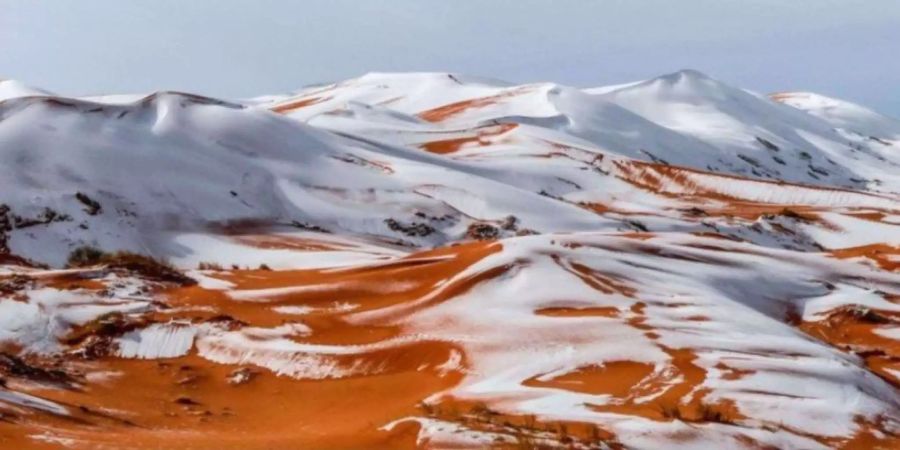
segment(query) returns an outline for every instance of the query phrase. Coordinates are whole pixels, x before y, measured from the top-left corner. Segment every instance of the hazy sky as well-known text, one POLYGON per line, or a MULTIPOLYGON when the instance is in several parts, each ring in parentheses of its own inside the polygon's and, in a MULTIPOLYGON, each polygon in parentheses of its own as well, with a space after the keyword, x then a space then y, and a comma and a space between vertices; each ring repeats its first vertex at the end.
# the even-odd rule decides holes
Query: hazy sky
POLYGON ((811 90, 859 102, 900 117, 900 0, 511 0, 507 1, 421 0, 368 1, 182 0, 0 0, 0 78, 16 78, 27 84, 70 95, 177 89, 230 98, 289 91, 307 84, 350 78, 369 71, 453 71, 520 82, 549 80, 576 86, 595 86, 647 78, 684 68, 695 68, 729 83, 763 92, 782 90, 811 90))

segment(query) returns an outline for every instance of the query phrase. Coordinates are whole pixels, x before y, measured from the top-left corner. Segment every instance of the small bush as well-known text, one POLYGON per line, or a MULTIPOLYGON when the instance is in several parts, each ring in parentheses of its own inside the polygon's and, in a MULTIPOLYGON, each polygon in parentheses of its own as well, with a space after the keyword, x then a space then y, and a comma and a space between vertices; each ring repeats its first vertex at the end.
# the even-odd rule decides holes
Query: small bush
POLYGON ((490 224, 481 222, 475 222, 470 224, 467 230, 466 237, 470 239, 481 240, 491 240, 498 239, 500 235, 500 230, 496 227, 490 224))
POLYGON ((392 218, 383 220, 389 229, 396 232, 400 232, 408 236, 415 236, 424 237, 436 232, 435 228, 425 223, 412 222, 411 224, 406 225, 392 218))
POLYGON ((77 345, 92 336, 108 338, 121 336, 126 333, 134 330, 144 325, 144 322, 125 315, 126 314, 117 311, 104 314, 74 329, 63 341, 68 345, 77 345))
POLYGON ((198 270, 214 270, 219 271, 223 270, 223 268, 220 264, 212 262, 200 262, 198 265, 198 270))
POLYGON ((102 211, 102 207, 100 203, 81 192, 76 192, 76 199, 84 205, 85 207, 84 211, 89 215, 93 216, 98 214, 102 211))
MULTIPOLYGON (((56 385, 71 389, 75 386, 75 380, 66 372, 60 369, 44 367, 34 362, 11 353, 4 352, 0 352, 0 374, 14 378, 24 379, 41 383, 47 383, 56 385)), ((4 378, 0 377, 0 387, 5 385, 4 378)))
POLYGON ((788 208, 783 208, 783 209, 774 214, 766 215, 766 218, 772 219, 776 216, 780 216, 784 217, 798 221, 808 223, 812 221, 809 217, 803 215, 792 209, 788 208))
POLYGON ((515 216, 509 214, 504 220, 501 226, 502 229, 509 231, 517 231, 518 229, 519 219, 515 216))
POLYGON ((81 267, 101 264, 102 259, 105 255, 103 251, 95 247, 87 246, 83 246, 77 248, 71 252, 68 258, 67 265, 70 267, 81 267))
POLYGON ((10 295, 23 290, 35 283, 33 278, 23 274, 17 274, 9 277, 0 277, 0 295, 10 295))
POLYGON ((692 207, 690 208, 680 209, 681 212, 688 216, 693 217, 704 217, 709 215, 706 210, 696 207, 692 207))
POLYGON ((124 270, 137 273, 147 278, 159 281, 172 282, 184 285, 192 285, 197 282, 186 276, 169 263, 147 256, 124 251, 112 253, 105 253, 97 248, 85 246, 75 249, 68 258, 68 267, 80 267, 96 265, 104 265, 109 268, 124 270))
POLYGON ((148 278, 163 281, 173 282, 184 285, 192 285, 196 283, 194 280, 186 276, 168 262, 162 261, 148 256, 127 252, 117 252, 103 257, 101 262, 111 268, 118 268, 138 273, 148 278))
POLYGON ((642 232, 648 232, 649 230, 642 222, 635 220, 626 220, 625 223, 635 230, 642 232))
POLYGON ((756 137, 757 142, 758 142, 766 148, 766 149, 771 150, 776 152, 780 151, 780 148, 772 142, 760 137, 756 137))

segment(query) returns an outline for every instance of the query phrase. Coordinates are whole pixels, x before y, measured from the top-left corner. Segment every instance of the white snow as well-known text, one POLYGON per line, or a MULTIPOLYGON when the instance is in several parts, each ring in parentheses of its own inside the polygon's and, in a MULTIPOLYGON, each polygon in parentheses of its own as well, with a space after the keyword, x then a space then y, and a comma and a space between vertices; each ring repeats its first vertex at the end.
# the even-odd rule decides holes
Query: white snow
POLYGON ((173 323, 154 324, 149 327, 127 333, 115 341, 118 346, 118 356, 125 358, 150 359, 171 358, 185 355, 192 349, 196 331, 190 324, 173 323))
MULTIPOLYGON (((132 313, 142 312, 150 309, 149 301, 141 298, 99 297, 77 291, 69 291, 50 288, 39 288, 23 292, 28 301, 23 301, 0 297, 0 342, 14 342, 28 351, 39 352, 55 351, 59 349, 58 339, 62 337, 74 326, 83 324, 111 312, 132 313)), ((121 294, 125 294, 125 290, 120 290, 121 294)))
POLYGON ((885 337, 896 340, 900 341, 900 327, 893 326, 895 327, 884 327, 876 329, 876 333, 885 337))
POLYGON ((771 95, 775 100, 799 109, 824 120, 836 127, 841 128, 868 136, 887 140, 900 141, 900 120, 889 117, 865 107, 851 102, 809 92, 788 92, 771 95))
POLYGON ((53 95, 46 91, 34 88, 26 85, 16 80, 8 80, 0 79, 0 102, 10 99, 15 98, 33 96, 42 96, 53 95))

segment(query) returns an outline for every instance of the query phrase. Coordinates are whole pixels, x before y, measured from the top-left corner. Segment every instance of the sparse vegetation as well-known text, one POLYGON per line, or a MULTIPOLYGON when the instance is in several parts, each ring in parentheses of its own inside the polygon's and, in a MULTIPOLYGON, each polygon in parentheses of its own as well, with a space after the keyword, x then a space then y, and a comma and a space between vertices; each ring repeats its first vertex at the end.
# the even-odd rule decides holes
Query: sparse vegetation
POLYGON ((75 196, 78 201, 82 203, 85 207, 84 211, 89 215, 93 216, 98 214, 102 212, 102 207, 99 202, 94 200, 85 194, 81 192, 77 192, 75 196))
POLYGON ((103 263, 112 268, 120 268, 139 273, 149 278, 157 279, 161 281, 169 281, 181 284, 194 284, 193 280, 185 276, 177 269, 169 263, 150 257, 128 252, 117 252, 103 259, 103 263))
POLYGON ((500 231, 497 227, 487 223, 481 222, 476 222, 471 224, 470 224, 467 230, 466 237, 470 239, 481 240, 493 240, 499 238, 500 234, 500 231))
POLYGON ((647 156, 655 163, 656 163, 668 166, 670 163, 666 160, 648 151, 643 149, 639 149, 639 151, 647 156))
POLYGON ((820 167, 811 164, 808 166, 810 171, 823 176, 829 176, 829 173, 824 169, 820 167))
POLYGON ((648 232, 649 231, 648 227, 641 222, 636 220, 626 220, 625 223, 630 227, 638 231, 644 232, 648 232))
POLYGON ((95 247, 87 246, 83 246, 77 248, 70 253, 67 262, 67 266, 72 267, 81 267, 101 264, 101 261, 105 254, 103 251, 95 247))
POLYGON ((810 223, 813 220, 808 217, 803 215, 792 209, 786 207, 775 213, 763 215, 763 218, 770 220, 774 219, 776 217, 783 217, 791 219, 802 222, 810 223))
POLYGON ((756 136, 756 140, 767 149, 773 151, 777 152, 781 149, 776 145, 770 141, 769 140, 756 136))
POLYGON ((46 368, 25 359, 26 357, 17 356, 6 352, 0 352, 0 374, 10 378, 17 378, 45 384, 51 384, 67 388, 71 388, 75 382, 74 378, 64 371, 54 368, 46 368))
POLYGON ((119 269, 137 273, 149 279, 160 281, 171 282, 183 285, 191 285, 197 283, 192 279, 186 276, 176 268, 167 262, 159 260, 149 256, 123 251, 112 253, 105 253, 101 250, 91 246, 84 246, 75 249, 68 257, 68 267, 81 267, 97 265, 102 265, 112 269, 119 269))
POLYGON ((483 402, 459 405, 455 403, 446 404, 419 402, 418 407, 425 416, 443 421, 457 423, 471 430, 498 434, 494 441, 502 448, 529 449, 551 449, 575 446, 579 448, 594 448, 600 444, 611 444, 615 449, 619 445, 611 435, 606 435, 597 425, 589 423, 547 422, 540 422, 535 415, 508 415, 493 409, 483 402))
POLYGON ((86 338, 90 336, 103 337, 116 337, 139 327, 144 322, 131 319, 119 311, 104 314, 90 321, 79 327, 63 340, 66 344, 73 345, 81 342, 86 338))
POLYGON ((704 217, 709 215, 704 209, 697 207, 692 207, 679 210, 687 216, 694 217, 704 217))
MULTIPOLYGON (((45 207, 43 211, 35 217, 25 217, 14 214, 10 214, 12 221, 12 228, 22 229, 40 225, 45 225, 57 222, 67 222, 72 220, 70 215, 63 213, 59 213, 51 208, 45 207)), ((7 211, 7 215, 11 212, 7 211)))
POLYGON ((501 228, 508 231, 518 231, 519 220, 516 216, 510 215, 506 217, 501 225, 501 228))
POLYGON ((9 252, 8 245, 8 233, 13 230, 12 223, 13 223, 10 214, 11 210, 9 206, 5 204, 0 204, 0 254, 5 254, 9 252))
POLYGON ((197 266, 198 270, 204 270, 219 271, 223 270, 223 267, 219 264, 214 262, 210 262, 202 261, 197 266))
POLYGON ((0 294, 5 295, 10 295, 23 290, 33 284, 34 280, 29 276, 22 274, 17 274, 12 276, 0 278, 0 294))
POLYGON ((383 220, 389 229, 396 232, 400 232, 408 236, 417 236, 422 237, 430 235, 436 231, 432 226, 424 223, 413 222, 407 225, 402 223, 392 218, 383 220))
POLYGON ((893 144, 890 142, 874 136, 869 136, 870 141, 871 140, 879 143, 886 146, 890 146, 893 144))
POLYGON ((852 306, 843 308, 831 313, 831 317, 829 318, 838 316, 843 313, 853 317, 863 323, 879 325, 892 324, 900 322, 900 318, 896 318, 882 312, 865 307, 859 306, 852 306))
POLYGON ((142 318, 124 314, 120 312, 112 312, 100 316, 82 325, 75 328, 60 341, 73 348, 72 354, 85 359, 94 359, 104 357, 112 354, 118 349, 114 339, 136 329, 146 326, 146 321, 142 318))
POLYGON ((661 405, 660 408, 663 416, 670 419, 674 419, 689 423, 709 423, 734 424, 735 422, 727 413, 722 410, 723 407, 714 404, 700 403, 694 411, 689 406, 676 404, 672 405, 661 405))
POLYGON ((308 231, 324 233, 330 233, 330 231, 324 228, 310 223, 297 221, 296 220, 291 222, 291 226, 304 230, 308 231))
POLYGON ((754 167, 760 167, 760 164, 758 160, 749 156, 742 154, 737 154, 737 157, 754 167))

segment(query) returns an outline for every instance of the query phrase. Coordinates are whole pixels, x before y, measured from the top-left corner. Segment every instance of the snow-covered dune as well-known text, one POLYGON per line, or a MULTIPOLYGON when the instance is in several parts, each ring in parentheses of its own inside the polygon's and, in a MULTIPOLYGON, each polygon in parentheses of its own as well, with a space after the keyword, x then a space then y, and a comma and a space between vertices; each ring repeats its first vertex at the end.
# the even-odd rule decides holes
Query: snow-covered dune
POLYGON ((521 85, 450 73, 379 73, 240 102, 173 92, 68 98, 8 81, 0 81, 0 447, 7 448, 322 448, 798 448, 897 448, 900 444, 900 172, 898 121, 858 105, 809 93, 757 95, 690 70, 647 80, 586 90, 547 82, 521 85))
POLYGON ((39 96, 52 95, 49 92, 31 87, 19 81, 15 80, 0 79, 0 101, 2 101, 13 98, 32 96, 39 96))
POLYGON ((882 162, 865 141, 844 136, 833 129, 831 124, 819 118, 776 103, 763 96, 729 86, 698 72, 687 70, 613 90, 600 96, 618 104, 658 124, 703 141, 719 149, 720 154, 709 159, 707 169, 755 177, 823 185, 850 187, 879 186, 874 180, 891 181, 883 187, 894 192, 898 190, 892 175, 900 162, 895 157, 882 162))
POLYGON ((158 93, 133 103, 111 105, 56 97, 25 97, 0 102, 0 184, 16 187, 0 192, 0 201, 14 226, 6 233, 10 250, 38 261, 61 265, 69 251, 80 245, 93 245, 104 249, 141 251, 168 257, 180 255, 178 248, 159 241, 162 232, 197 231, 246 225, 268 226, 293 224, 362 234, 389 235, 415 243, 437 244, 461 237, 474 220, 501 222, 509 215, 538 230, 597 228, 611 222, 576 207, 482 177, 477 170, 414 151, 338 136, 267 112, 225 102, 178 93, 158 93))
POLYGON ((751 92, 736 88, 694 70, 685 70, 649 80, 607 87, 581 90, 551 83, 517 85, 454 74, 430 73, 404 74, 370 74, 353 80, 305 89, 270 103, 256 104, 326 128, 360 132, 390 140, 402 130, 435 131, 477 127, 491 122, 509 122, 546 128, 561 136, 583 140, 606 152, 649 161, 662 161, 698 169, 756 178, 900 193, 900 181, 895 176, 900 163, 896 156, 883 150, 896 131, 896 121, 873 112, 844 105, 845 114, 832 112, 830 120, 821 113, 809 113, 814 107, 796 109, 751 92), (842 119, 850 131, 850 116, 857 118, 854 133, 834 129, 842 119), (862 130, 876 131, 883 137, 871 136, 862 130))
POLYGON ((774 100, 801 110, 826 121, 835 127, 865 135, 874 140, 879 139, 889 141, 900 140, 900 120, 886 116, 863 106, 847 101, 809 92, 785 92, 773 94, 769 96, 774 100))

